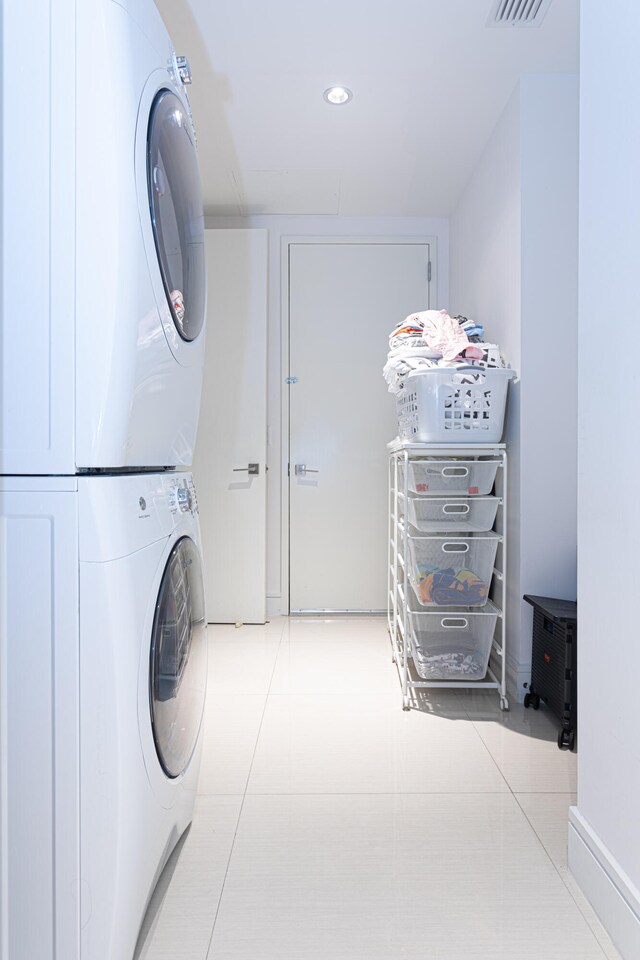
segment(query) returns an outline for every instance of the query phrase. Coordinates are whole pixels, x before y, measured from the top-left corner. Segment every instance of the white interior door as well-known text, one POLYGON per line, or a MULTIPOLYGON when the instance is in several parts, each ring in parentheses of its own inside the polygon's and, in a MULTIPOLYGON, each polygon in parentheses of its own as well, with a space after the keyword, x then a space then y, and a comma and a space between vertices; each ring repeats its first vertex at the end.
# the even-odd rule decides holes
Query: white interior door
POLYGON ((290 610, 295 611, 385 610, 387 582, 387 443, 397 434, 395 407, 382 376, 391 328, 408 314, 429 307, 429 273, 430 247, 428 243, 291 243, 289 253, 290 376, 298 379, 290 387, 290 610))
POLYGON ((208 292, 205 372, 203 393, 193 471, 198 496, 203 547, 204 572, 208 622, 266 622, 266 473, 267 271, 267 232, 263 230, 206 230, 208 292))

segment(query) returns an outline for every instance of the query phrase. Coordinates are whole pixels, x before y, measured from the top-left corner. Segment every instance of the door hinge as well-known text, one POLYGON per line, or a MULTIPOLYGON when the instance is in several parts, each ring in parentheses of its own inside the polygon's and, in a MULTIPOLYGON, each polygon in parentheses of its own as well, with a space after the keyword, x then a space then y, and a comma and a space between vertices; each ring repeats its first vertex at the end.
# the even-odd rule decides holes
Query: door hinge
POLYGON ((427 270, 427 274, 428 282, 431 282, 432 278, 432 265, 430 260, 428 261, 427 270))
POLYGON ((294 376, 289 376, 285 379, 286 384, 290 385, 298 383, 298 378, 294 376))

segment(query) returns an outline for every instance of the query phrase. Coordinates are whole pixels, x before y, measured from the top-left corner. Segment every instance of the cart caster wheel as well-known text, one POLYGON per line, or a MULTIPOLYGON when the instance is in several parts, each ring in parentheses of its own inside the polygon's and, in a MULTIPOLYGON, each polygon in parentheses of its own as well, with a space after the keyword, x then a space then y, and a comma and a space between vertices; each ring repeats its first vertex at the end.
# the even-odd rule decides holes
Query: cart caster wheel
POLYGON ((524 708, 527 709, 532 705, 532 695, 529 693, 527 693, 524 698, 523 705, 524 703, 524 708))
POLYGON ((557 740, 559 749, 572 751, 575 746, 575 730, 570 730, 560 729, 557 740))
POLYGON ((502 696, 500 698, 500 710, 505 712, 509 710, 509 702, 507 698, 502 696))
POLYGON ((534 710, 539 710, 541 701, 540 696, 536 694, 535 693, 532 697, 531 702, 534 710))
POLYGON ((409 699, 405 697, 404 699, 403 697, 403 711, 410 711, 411 708, 410 705, 409 699))

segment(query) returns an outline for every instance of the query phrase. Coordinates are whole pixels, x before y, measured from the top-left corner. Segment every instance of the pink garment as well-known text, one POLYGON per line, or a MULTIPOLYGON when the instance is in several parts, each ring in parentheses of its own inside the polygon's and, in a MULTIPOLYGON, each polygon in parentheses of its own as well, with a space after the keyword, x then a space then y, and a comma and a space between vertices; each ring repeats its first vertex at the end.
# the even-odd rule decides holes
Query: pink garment
POLYGON ((484 355, 482 348, 478 346, 474 345, 470 345, 465 349, 464 354, 464 359, 475 360, 482 360, 484 355))
POLYGON ((458 321, 450 317, 445 310, 438 311, 430 310, 416 315, 423 324, 423 338, 431 350, 442 355, 444 360, 452 360, 470 346, 468 338, 458 321))

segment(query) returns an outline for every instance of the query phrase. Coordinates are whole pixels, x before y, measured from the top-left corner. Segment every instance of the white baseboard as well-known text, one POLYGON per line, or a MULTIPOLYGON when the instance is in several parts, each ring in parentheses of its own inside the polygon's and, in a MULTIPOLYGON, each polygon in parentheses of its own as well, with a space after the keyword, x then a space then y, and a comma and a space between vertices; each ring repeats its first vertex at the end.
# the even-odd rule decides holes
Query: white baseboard
POLYGON ((569 809, 569 838, 568 849, 570 869, 600 919, 616 948, 625 960, 636 960, 640 955, 640 892, 606 848, 575 806, 569 809))
POLYGON ((529 684, 531 679, 531 663, 521 663, 512 659, 507 656, 507 687, 509 695, 519 703, 523 703, 526 690, 524 683, 529 684))

